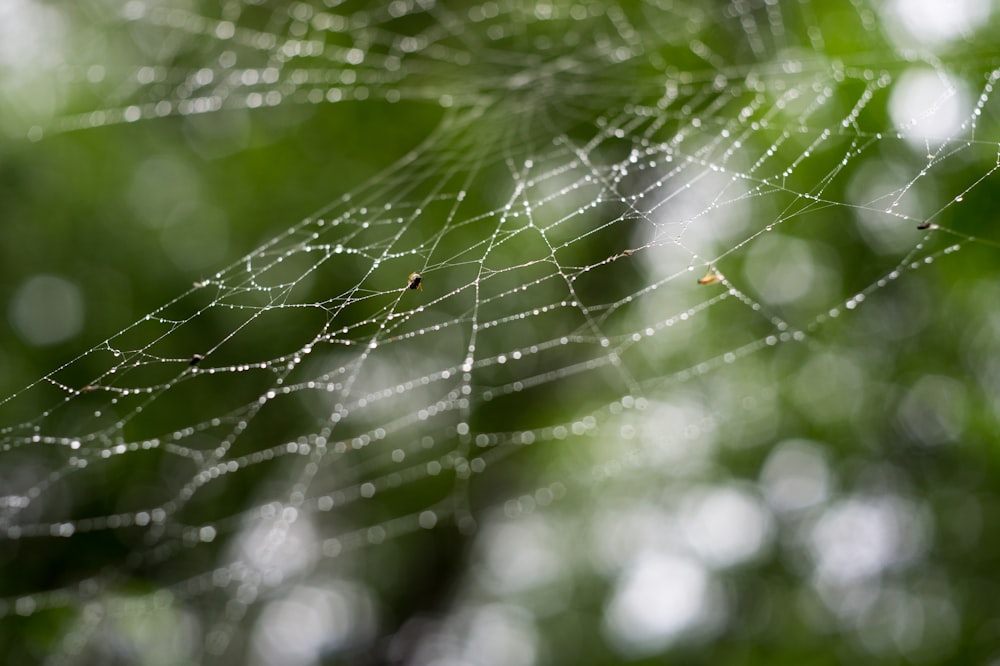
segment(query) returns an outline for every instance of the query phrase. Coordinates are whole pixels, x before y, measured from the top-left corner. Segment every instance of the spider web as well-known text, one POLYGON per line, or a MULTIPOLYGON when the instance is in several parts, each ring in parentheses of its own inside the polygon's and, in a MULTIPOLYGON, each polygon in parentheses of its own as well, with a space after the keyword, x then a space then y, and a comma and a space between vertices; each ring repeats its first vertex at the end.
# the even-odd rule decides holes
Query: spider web
POLYGON ((982 538, 972 518, 943 526, 940 514, 959 504, 977 515, 988 511, 958 472, 928 473, 924 463, 963 438, 970 423, 997 423, 989 278, 997 248, 984 209, 1000 159, 995 100, 996 48, 975 42, 977 8, 952 38, 920 31, 914 8, 801 2, 452 3, 395 1, 388 4, 227 2, 84 3, 60 16, 81 26, 52 67, 56 102, 4 125, 39 146, 67 133, 121 132, 182 119, 209 153, 228 119, 273 109, 398 104, 397 125, 417 106, 436 117, 434 130, 387 169, 348 189, 330 184, 317 211, 0 403, 0 537, 4 542, 0 616, 13 630, 49 636, 3 646, 18 658, 83 663, 387 661, 397 663, 597 663, 686 649, 723 659, 735 637, 830 632, 852 655, 930 660, 953 654, 976 616, 947 575, 949 529, 982 538), (768 592, 740 571, 771 571, 768 592), (938 502, 924 485, 950 488, 938 502), (954 320, 967 331, 956 349, 954 320), (746 618, 766 607, 771 621, 746 618))

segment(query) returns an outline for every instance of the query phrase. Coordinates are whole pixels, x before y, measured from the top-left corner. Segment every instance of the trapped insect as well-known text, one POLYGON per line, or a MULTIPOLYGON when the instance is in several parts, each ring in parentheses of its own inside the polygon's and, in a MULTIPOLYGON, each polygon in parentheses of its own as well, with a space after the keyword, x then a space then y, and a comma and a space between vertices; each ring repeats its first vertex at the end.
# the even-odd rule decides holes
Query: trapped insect
POLYGON ((423 290, 422 285, 422 277, 418 272, 414 272, 409 275, 407 287, 412 290, 416 289, 423 290))
POLYGON ((716 283, 721 281, 721 276, 710 268, 706 275, 698 280, 698 284, 703 285, 707 285, 716 283))

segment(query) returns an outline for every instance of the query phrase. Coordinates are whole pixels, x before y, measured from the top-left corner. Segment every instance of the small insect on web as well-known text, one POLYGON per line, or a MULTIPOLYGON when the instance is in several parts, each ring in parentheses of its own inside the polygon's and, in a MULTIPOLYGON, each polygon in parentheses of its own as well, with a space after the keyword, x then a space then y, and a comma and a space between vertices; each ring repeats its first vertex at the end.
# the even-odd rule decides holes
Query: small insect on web
POLYGON ((713 269, 709 269, 703 277, 698 279, 698 284, 703 285, 708 285, 716 283, 721 281, 721 276, 713 269))
POLYGON ((418 272, 414 272, 409 275, 407 287, 412 290, 418 290, 423 291, 422 284, 422 277, 418 272))

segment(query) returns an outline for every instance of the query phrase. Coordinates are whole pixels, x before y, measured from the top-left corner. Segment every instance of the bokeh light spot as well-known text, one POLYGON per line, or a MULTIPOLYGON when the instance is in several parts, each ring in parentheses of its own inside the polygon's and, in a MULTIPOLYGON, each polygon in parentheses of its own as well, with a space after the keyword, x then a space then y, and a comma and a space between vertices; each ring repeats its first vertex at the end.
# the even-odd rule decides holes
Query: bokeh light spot
POLYGON ((78 334, 83 326, 85 309, 83 296, 80 289, 76 284, 56 275, 37 275, 25 281, 16 291, 10 304, 9 318, 14 328, 27 343, 37 346, 45 346, 63 342, 78 334))

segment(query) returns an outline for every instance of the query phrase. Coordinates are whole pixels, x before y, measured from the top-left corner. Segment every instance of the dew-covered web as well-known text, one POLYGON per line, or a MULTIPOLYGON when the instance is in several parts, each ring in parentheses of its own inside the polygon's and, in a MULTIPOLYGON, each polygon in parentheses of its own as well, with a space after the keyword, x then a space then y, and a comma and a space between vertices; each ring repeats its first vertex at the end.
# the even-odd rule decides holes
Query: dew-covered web
POLYGON ((917 449, 957 441, 977 404, 994 424, 998 375, 980 363, 996 349, 987 301, 999 293, 962 269, 999 256, 984 209, 998 166, 997 51, 987 42, 989 9, 967 1, 944 20, 920 3, 719 2, 555 3, 153 2, 87 3, 45 20, 84 23, 48 66, 58 102, 25 118, 22 140, 43 143, 68 132, 105 132, 270 108, 389 103, 405 110, 424 103, 440 115, 433 132, 386 171, 346 191, 333 181, 322 196, 329 204, 226 267, 177 289, 178 296, 0 403, 1 616, 10 627, 56 626, 47 649, 67 662, 227 659, 227 663, 299 663, 352 658, 415 663, 580 663, 650 654, 748 629, 738 620, 757 588, 728 580, 737 568, 783 561, 782 590, 796 589, 804 627, 836 627, 858 653, 932 658, 953 652, 963 627, 958 593, 934 572, 932 543, 943 530, 905 473, 880 464, 890 428, 917 449), (898 369, 927 350, 911 336, 941 341, 957 335, 945 317, 962 317, 969 350, 921 370, 898 369), (888 639, 870 628, 886 615, 903 619, 888 639))

